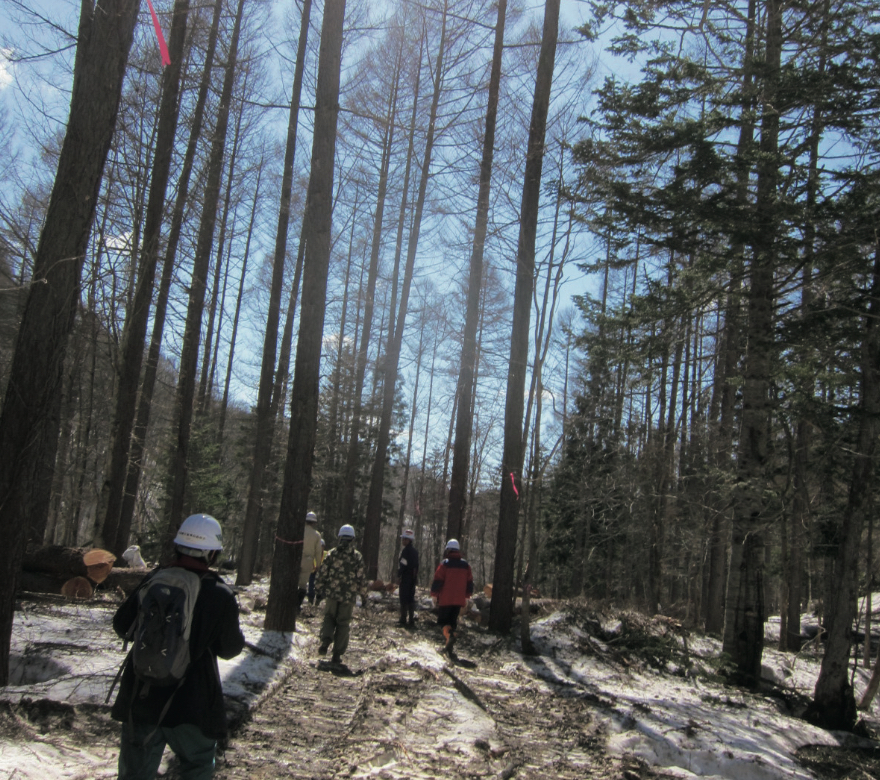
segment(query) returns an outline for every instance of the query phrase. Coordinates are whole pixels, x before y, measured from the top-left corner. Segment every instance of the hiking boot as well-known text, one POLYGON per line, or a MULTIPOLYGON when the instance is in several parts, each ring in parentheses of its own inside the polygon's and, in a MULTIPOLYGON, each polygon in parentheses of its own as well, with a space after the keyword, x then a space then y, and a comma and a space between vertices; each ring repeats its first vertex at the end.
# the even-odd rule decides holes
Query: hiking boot
POLYGON ((451 626, 447 625, 443 627, 443 634, 446 640, 444 647, 444 652, 451 653, 454 645, 455 639, 455 634, 452 630, 451 626))
POLYGON ((326 654, 329 647, 329 641, 322 641, 318 649, 318 654, 322 656, 326 654))
POLYGON ((331 663, 336 664, 341 664, 341 655, 338 653, 333 652, 331 660, 331 663))

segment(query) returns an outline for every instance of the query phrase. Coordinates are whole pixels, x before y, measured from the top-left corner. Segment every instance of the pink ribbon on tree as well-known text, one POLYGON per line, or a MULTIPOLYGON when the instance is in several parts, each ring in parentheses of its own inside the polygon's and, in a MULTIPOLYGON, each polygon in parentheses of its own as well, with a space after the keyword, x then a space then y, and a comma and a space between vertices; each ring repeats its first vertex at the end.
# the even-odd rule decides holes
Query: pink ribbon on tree
POLYGON ((171 61, 169 53, 160 25, 159 21, 151 0, 147 0, 157 38, 163 67, 169 65, 171 61))
POLYGON ((516 486, 515 481, 515 477, 513 472, 510 472, 510 476, 513 489, 514 492, 518 499, 519 493, 516 486))

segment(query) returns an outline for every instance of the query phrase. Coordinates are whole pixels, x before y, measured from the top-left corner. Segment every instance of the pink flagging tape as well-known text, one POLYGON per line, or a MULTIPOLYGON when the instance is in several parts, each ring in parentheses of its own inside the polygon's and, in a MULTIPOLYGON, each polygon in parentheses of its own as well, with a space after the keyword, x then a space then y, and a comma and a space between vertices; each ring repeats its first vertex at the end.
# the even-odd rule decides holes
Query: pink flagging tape
POLYGON ((163 67, 169 65, 171 61, 168 49, 161 28, 159 21, 151 0, 147 0, 157 38, 163 67))

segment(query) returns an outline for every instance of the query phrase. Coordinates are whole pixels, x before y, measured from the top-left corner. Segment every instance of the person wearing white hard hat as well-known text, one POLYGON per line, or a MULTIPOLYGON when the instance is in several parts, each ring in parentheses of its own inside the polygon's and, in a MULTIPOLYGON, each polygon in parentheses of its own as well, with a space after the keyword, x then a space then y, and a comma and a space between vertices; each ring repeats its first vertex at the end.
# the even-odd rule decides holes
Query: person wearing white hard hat
POLYGON ((467 604, 468 598, 472 595, 474 586, 471 567, 461 556, 459 541, 451 538, 446 545, 444 558, 436 569, 431 589, 431 598, 436 600, 438 608, 438 624, 442 629, 445 640, 444 650, 450 657, 455 658, 453 648, 458 635, 457 626, 461 608, 467 604))
POLYGON ((245 641, 240 628, 238 606, 233 590, 209 567, 215 564, 222 549, 222 530, 216 519, 206 514, 195 514, 183 521, 174 540, 175 556, 170 564, 150 572, 119 608, 113 619, 113 628, 120 637, 126 638, 138 618, 141 590, 158 572, 178 567, 198 575, 199 581, 189 632, 190 663, 179 684, 167 687, 145 683, 136 676, 130 654, 122 670, 119 693, 111 711, 111 717, 123 724, 118 769, 118 780, 142 780, 156 777, 166 744, 180 759, 183 777, 210 778, 213 774, 216 746, 227 738, 226 714, 221 683, 216 672, 217 658, 230 659, 242 652, 245 641))
POLYGON ((298 600, 297 607, 299 611, 307 594, 310 577, 316 571, 322 560, 323 550, 321 544, 321 535, 317 528, 318 519, 316 513, 309 511, 306 516, 303 540, 303 545, 297 595, 298 600))
POLYGON ((337 546, 327 554, 318 572, 316 587, 325 599, 324 616, 320 634, 319 654, 324 656, 332 643, 333 648, 332 663, 338 664, 349 643, 351 621, 357 596, 361 594, 362 604, 366 607, 367 589, 365 565, 362 555, 354 546, 355 531, 351 525, 345 524, 339 530, 337 546))
POLYGON ((415 623, 415 594, 419 564, 419 555, 414 545, 415 534, 411 529, 404 529, 401 534, 401 541, 402 547, 399 560, 398 574, 399 584, 400 616, 398 625, 413 627, 415 623))

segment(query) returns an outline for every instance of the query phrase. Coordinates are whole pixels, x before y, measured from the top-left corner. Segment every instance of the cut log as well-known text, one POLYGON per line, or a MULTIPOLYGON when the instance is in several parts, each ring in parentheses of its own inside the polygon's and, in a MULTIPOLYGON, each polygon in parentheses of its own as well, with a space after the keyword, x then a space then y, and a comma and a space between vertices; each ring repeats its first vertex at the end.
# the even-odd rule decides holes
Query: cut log
POLYGON ((25 555, 22 566, 23 571, 48 574, 65 581, 76 576, 86 577, 95 583, 100 583, 107 577, 116 559, 112 553, 101 549, 77 548, 54 545, 30 550, 25 555))
POLYGON ((97 584, 103 582, 109 574, 116 559, 115 555, 105 550, 99 549, 92 549, 84 554, 83 559, 88 571, 87 577, 97 584))
POLYGON ((66 581, 61 588, 61 595, 71 600, 89 599, 95 594, 92 585, 86 577, 77 576, 66 581))

